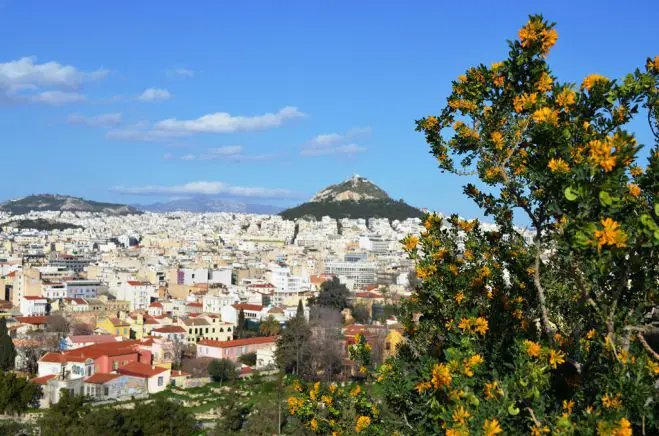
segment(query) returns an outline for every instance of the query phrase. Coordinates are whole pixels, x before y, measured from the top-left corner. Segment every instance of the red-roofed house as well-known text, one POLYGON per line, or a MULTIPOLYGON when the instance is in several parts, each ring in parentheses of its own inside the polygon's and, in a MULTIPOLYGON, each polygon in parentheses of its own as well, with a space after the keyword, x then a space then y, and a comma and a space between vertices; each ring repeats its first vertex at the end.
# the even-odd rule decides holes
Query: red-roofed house
POLYGON ((187 331, 183 327, 175 325, 167 325, 151 330, 151 335, 165 338, 171 341, 180 341, 185 342, 187 339, 187 331))
POLYGON ((40 316, 46 314, 47 299, 42 297, 36 296, 23 296, 20 300, 19 309, 21 313, 25 316, 40 316))
POLYGON ((85 395, 97 400, 119 399, 144 396, 147 392, 146 379, 130 375, 114 373, 97 373, 85 379, 85 395))
POLYGON ((236 325, 240 311, 243 310, 246 320, 253 320, 257 321, 261 319, 262 316, 263 306, 259 305, 251 304, 232 304, 234 305, 226 306, 222 307, 220 313, 223 321, 231 323, 236 325))
POLYGON ((134 362, 122 367, 118 369, 118 372, 122 374, 141 378, 146 380, 147 388, 147 392, 151 394, 165 390, 170 383, 171 371, 169 368, 164 368, 144 363, 134 362))
POLYGON ((196 344, 197 357, 208 357, 216 359, 221 359, 225 358, 237 361, 242 354, 255 353, 259 350, 267 348, 272 350, 276 349, 276 344, 277 336, 271 336, 269 337, 260 337, 234 340, 230 341, 223 341, 203 340, 196 344))
POLYGON ((118 340, 116 336, 107 334, 109 335, 71 335, 66 338, 63 342, 63 350, 70 350, 88 346, 96 344, 117 342, 118 340))
POLYGON ((147 311, 150 316, 162 316, 164 311, 164 309, 162 303, 158 302, 154 302, 149 305, 147 311))

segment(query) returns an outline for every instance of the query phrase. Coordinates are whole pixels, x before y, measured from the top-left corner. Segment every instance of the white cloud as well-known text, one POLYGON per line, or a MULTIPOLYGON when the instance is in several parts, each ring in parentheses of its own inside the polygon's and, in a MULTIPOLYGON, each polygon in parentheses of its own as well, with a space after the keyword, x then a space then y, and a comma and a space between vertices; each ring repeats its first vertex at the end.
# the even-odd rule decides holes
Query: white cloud
POLYGON ((53 105, 60 105, 69 103, 80 102, 84 101, 88 98, 83 94, 75 92, 69 92, 54 90, 49 91, 44 91, 37 94, 29 97, 29 101, 37 103, 43 103, 53 105))
POLYGON ((169 69, 165 71, 168 76, 173 77, 180 77, 189 78, 194 77, 195 73, 193 70, 186 68, 175 68, 173 69, 169 69))
POLYGON ((138 100, 143 101, 159 101, 170 100, 171 96, 170 92, 165 89, 157 88, 147 88, 138 98, 138 100))
POLYGON ((193 154, 188 154, 181 156, 176 156, 169 153, 168 153, 163 156, 163 160, 176 160, 187 161, 191 161, 196 159, 196 156, 193 154))
POLYGON ((40 64, 36 63, 36 57, 24 57, 18 60, 11 61, 4 63, 0 63, 0 87, 11 90, 26 86, 31 87, 62 87, 75 88, 81 85, 85 81, 92 81, 101 79, 108 75, 108 70, 101 69, 91 72, 83 72, 70 65, 63 65, 56 62, 48 62, 40 64))
POLYGON ((169 141, 173 138, 187 136, 185 133, 168 131, 157 130, 151 129, 150 123, 146 121, 143 121, 138 123, 107 131, 104 137, 111 139, 133 142, 148 142, 169 141))
POLYGON ((365 152, 368 149, 351 142, 354 138, 364 137, 370 135, 372 131, 371 128, 352 128, 344 134, 335 133, 321 134, 317 135, 302 146, 301 155, 306 156, 313 156, 339 154, 348 154, 365 152))
POLYGON ((160 196, 169 195, 225 195, 241 197, 280 198, 290 198, 295 197, 290 190, 259 187, 249 187, 231 186, 221 182, 197 181, 180 185, 166 186, 153 185, 128 187, 122 186, 113 187, 112 191, 123 194, 160 196))
POLYGON ((69 115, 67 119, 69 123, 74 124, 82 124, 86 125, 90 127, 103 128, 108 128, 113 127, 121 123, 122 119, 122 113, 109 113, 107 114, 102 114, 95 116, 91 117, 87 117, 79 114, 73 114, 69 115))
POLYGON ((158 122, 154 127, 159 130, 186 132, 190 134, 197 133, 228 133, 232 132, 260 130, 277 127, 287 120, 306 116, 294 107, 284 107, 276 113, 267 113, 262 115, 250 116, 234 116, 225 112, 221 112, 205 115, 199 118, 192 120, 186 120, 168 119, 158 122))
POLYGON ((244 149, 243 146, 239 145, 235 145, 231 146, 227 146, 216 148, 212 148, 207 151, 212 154, 223 155, 232 155, 242 153, 244 149))

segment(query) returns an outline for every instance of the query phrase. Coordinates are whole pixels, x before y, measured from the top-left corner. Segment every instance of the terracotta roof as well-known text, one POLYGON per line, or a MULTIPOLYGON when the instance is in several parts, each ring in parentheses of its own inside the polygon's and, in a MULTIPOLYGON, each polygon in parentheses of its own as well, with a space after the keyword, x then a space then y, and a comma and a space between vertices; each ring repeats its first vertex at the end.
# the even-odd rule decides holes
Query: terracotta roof
POLYGON ((73 300, 76 304, 83 305, 88 304, 86 300, 82 298, 76 298, 73 300))
POLYGON ((171 373, 171 377, 181 377, 185 376, 186 377, 192 375, 189 373, 177 370, 172 370, 171 373))
POLYGON ((209 326, 210 324, 206 319, 200 318, 188 318, 182 320, 185 325, 188 326, 209 326))
POLYGON ((122 326, 126 326, 130 325, 128 323, 117 318, 109 318, 110 322, 116 327, 122 326))
POLYGON ((99 343, 63 352, 67 359, 78 356, 81 357, 95 359, 102 356, 118 356, 138 353, 139 340, 127 340, 125 341, 121 341, 106 343, 99 343))
POLYGON ((152 330, 152 332, 163 333, 185 333, 186 331, 185 329, 179 326, 173 326, 169 325, 171 326, 165 326, 158 328, 152 330))
POLYGON ((354 297, 361 298, 383 298, 383 296, 377 293, 373 292, 367 292, 359 292, 354 294, 354 297))
POLYGON ((150 284, 151 283, 139 281, 127 281, 126 283, 131 286, 145 286, 150 284))
POLYGON ((35 296, 23 296, 22 298, 25 300, 46 300, 46 298, 45 297, 35 296))
POLYGON ((87 356, 77 355, 70 355, 59 353, 52 352, 48 352, 42 356, 39 360, 39 362, 52 363, 80 362, 85 362, 88 358, 87 356))
POLYGON ((48 381, 56 377, 56 374, 50 374, 40 377, 34 378, 31 380, 33 383, 41 385, 45 385, 48 381))
POLYGON ((203 305, 202 303, 190 302, 191 303, 187 303, 186 306, 191 307, 203 307, 203 305))
POLYGON ((163 305, 159 302, 154 302, 152 303, 151 303, 149 307, 159 308, 163 308, 163 305))
POLYGON ((145 378, 150 378, 159 374, 169 371, 169 369, 150 365, 144 363, 138 362, 134 362, 126 365, 117 370, 122 374, 130 375, 145 378))
POLYGON ((16 320, 21 323, 26 324, 31 324, 36 325, 47 324, 48 322, 48 317, 44 316, 22 316, 20 317, 15 317, 16 320))
POLYGON ((121 374, 107 373, 96 373, 86 379, 85 378, 85 383, 98 384, 103 384, 115 379, 121 377, 121 374))
POLYGON ((204 339, 198 342, 198 344, 219 348, 229 348, 241 346, 261 344, 273 343, 277 340, 278 336, 271 336, 267 337, 261 337, 241 339, 234 340, 228 341, 220 341, 204 339))
POLYGON ((231 306, 237 310, 241 310, 257 311, 261 311, 264 307, 260 305, 250 304, 234 304, 231 306))
POLYGON ((116 336, 111 335, 79 335, 75 336, 70 336, 69 340, 74 343, 102 343, 117 342, 116 336))

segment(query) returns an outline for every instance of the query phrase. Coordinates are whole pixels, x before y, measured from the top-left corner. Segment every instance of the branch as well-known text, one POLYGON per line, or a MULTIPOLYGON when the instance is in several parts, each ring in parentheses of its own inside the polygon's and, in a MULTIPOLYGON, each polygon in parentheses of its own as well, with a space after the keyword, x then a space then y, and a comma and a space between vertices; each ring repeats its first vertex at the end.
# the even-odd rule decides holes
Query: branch
POLYGON ((528 407, 526 409, 529 413, 536 427, 541 428, 542 426, 540 422, 537 419, 532 408, 528 407))
POLYGON ((554 330, 551 326, 549 320, 544 289, 541 282, 540 275, 540 269, 541 265, 540 256, 541 252, 540 235, 541 231, 538 227, 536 230, 536 242, 535 240, 536 250, 534 268, 534 276, 533 280, 536 288, 543 326, 546 333, 550 340, 553 340, 553 336, 554 330))
POLYGON ((639 340, 643 346, 654 358, 654 359, 659 360, 659 354, 652 349, 643 336, 642 333, 638 333, 637 336, 639 340))

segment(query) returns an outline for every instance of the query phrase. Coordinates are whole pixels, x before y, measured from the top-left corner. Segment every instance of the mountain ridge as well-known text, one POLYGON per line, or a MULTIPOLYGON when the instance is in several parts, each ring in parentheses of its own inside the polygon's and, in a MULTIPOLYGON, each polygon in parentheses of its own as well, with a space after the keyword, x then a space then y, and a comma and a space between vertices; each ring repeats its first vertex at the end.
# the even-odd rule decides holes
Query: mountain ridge
POLYGON ((0 204, 0 210, 15 215, 20 215, 35 211, 74 212, 81 212, 104 213, 110 215, 121 215, 140 214, 141 212, 135 208, 124 204, 101 202, 87 200, 83 198, 57 194, 33 194, 21 198, 9 200, 0 204))

